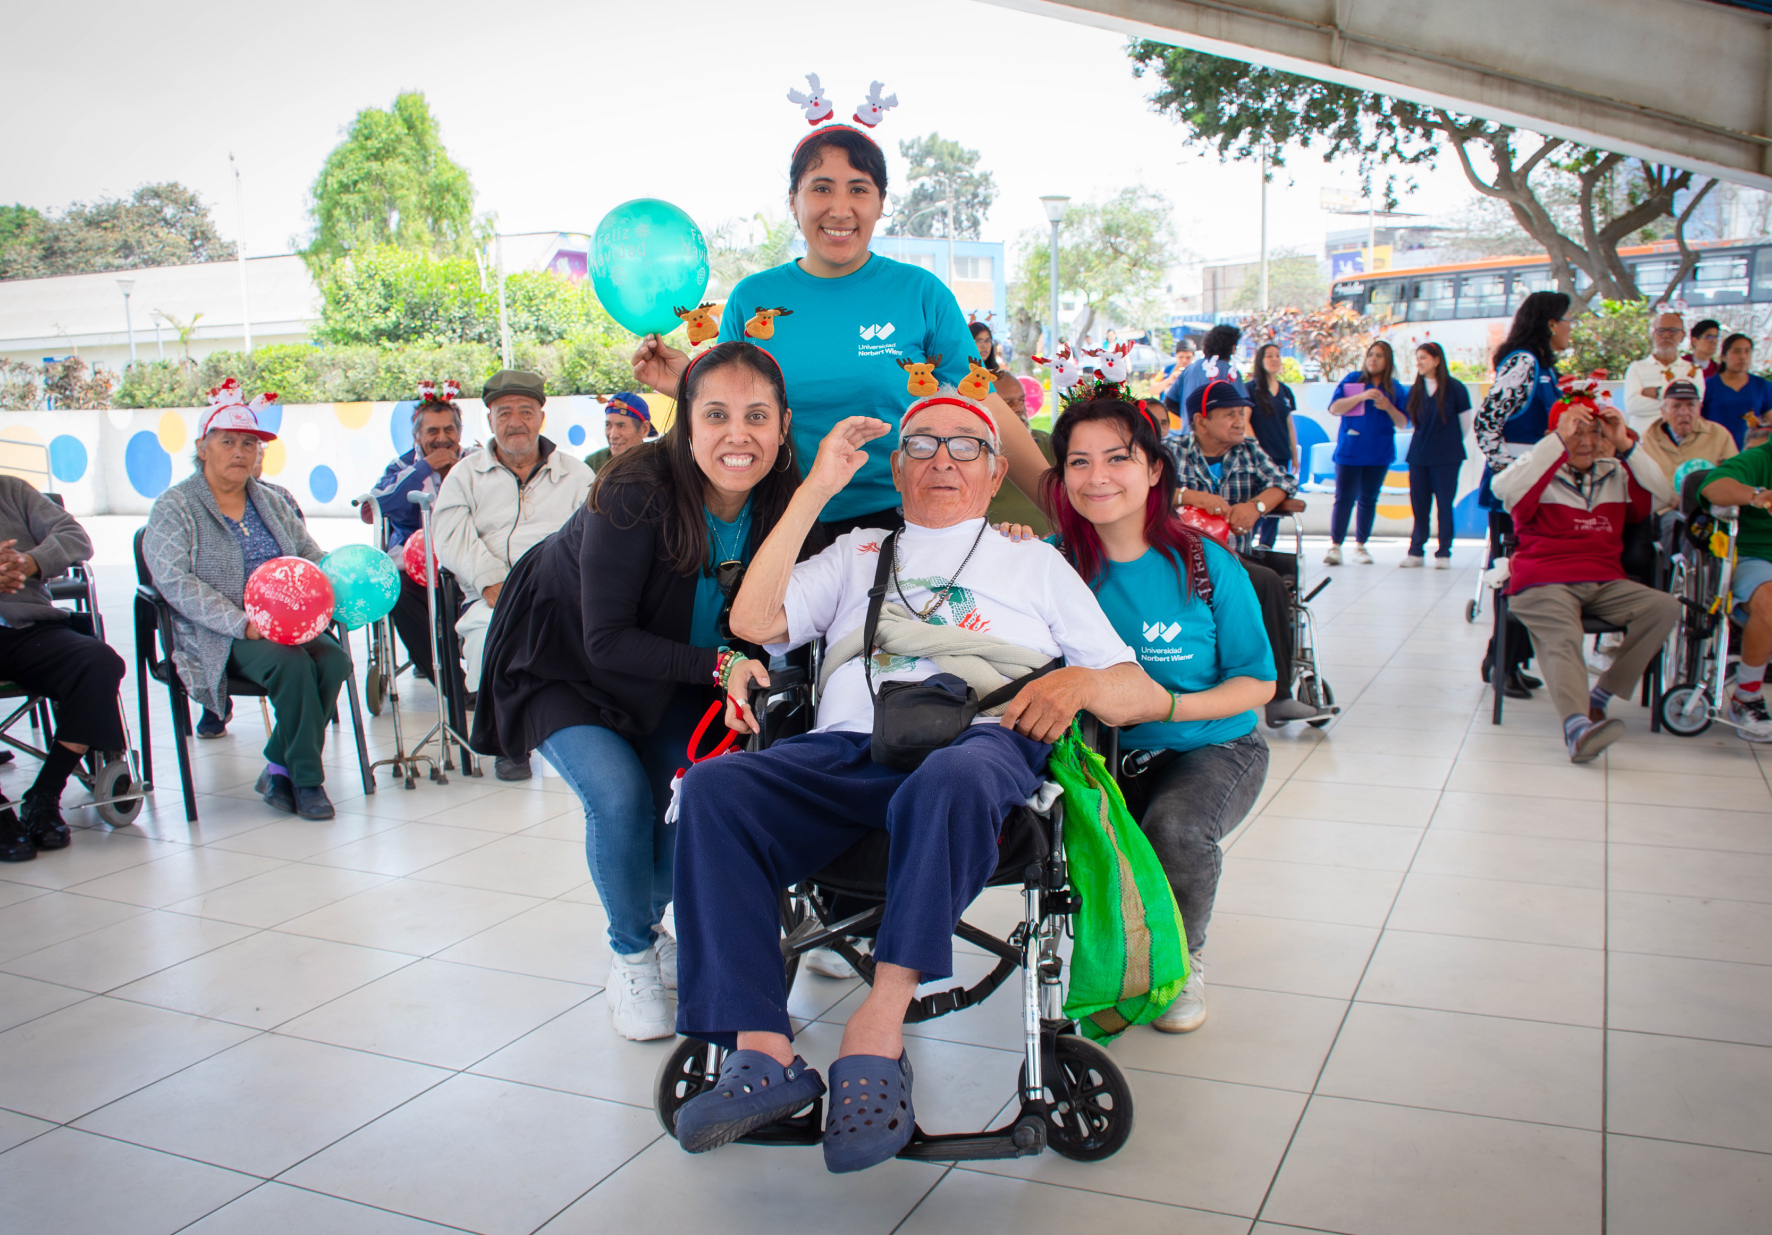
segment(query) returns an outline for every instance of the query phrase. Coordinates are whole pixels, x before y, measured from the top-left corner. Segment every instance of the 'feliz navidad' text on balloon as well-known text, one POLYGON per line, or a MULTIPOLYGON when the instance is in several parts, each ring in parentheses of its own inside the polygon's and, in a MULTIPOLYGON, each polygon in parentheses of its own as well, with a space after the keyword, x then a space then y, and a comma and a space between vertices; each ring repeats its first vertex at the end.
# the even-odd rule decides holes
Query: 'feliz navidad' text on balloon
POLYGON ((249 619, 266 640, 292 646, 308 643, 325 630, 333 617, 334 599, 332 584, 319 566, 303 558, 291 556, 281 556, 265 562, 252 573, 245 586, 243 607, 249 619))
POLYGON ((366 545, 352 544, 333 551, 323 558, 320 567, 332 584, 334 596, 334 618, 348 630, 355 630, 386 617, 398 599, 400 588, 399 572, 387 555, 366 545))
POLYGON ((699 304, 708 284, 709 264, 705 239, 691 218, 678 207, 658 199, 642 198, 623 203, 608 213, 599 224, 591 241, 590 272, 596 295, 606 311, 623 326, 638 335, 667 333, 681 324, 674 307, 699 304))

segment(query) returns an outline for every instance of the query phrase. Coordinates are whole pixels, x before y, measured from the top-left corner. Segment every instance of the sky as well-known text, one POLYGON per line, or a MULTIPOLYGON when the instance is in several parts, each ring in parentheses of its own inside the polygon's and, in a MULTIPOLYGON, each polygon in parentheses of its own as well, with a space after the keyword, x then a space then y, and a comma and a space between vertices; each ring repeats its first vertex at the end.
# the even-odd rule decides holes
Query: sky
MULTIPOLYGON (((979 150, 999 189, 983 237, 1012 245, 1026 229, 1046 230, 1040 194, 1100 199, 1140 182, 1169 198, 1179 245, 1206 261, 1247 257, 1259 249, 1259 173, 1185 144, 1181 128, 1149 109, 1150 83, 1133 77, 1121 35, 965 0, 916 0, 823 8, 768 0, 747 3, 517 0, 488 4, 320 0, 277 6, 188 0, 176 8, 104 0, 81 11, 78 41, 71 42, 63 9, 22 5, 7 18, 12 48, 62 48, 53 55, 14 55, 0 82, 0 133, 10 154, 0 165, 0 200, 49 209, 129 192, 142 183, 175 179, 199 191, 230 240, 241 234, 228 155, 238 157, 244 191, 247 254, 286 253, 306 239, 308 187, 360 108, 389 105, 401 89, 424 90, 451 155, 472 174, 478 210, 496 212, 499 231, 591 231, 610 207, 642 195, 676 202, 708 232, 726 220, 784 212, 787 156, 808 126, 785 92, 816 71, 844 119, 877 79, 901 100, 877 131, 903 188, 896 141, 934 131, 979 150)), ((1321 212, 1319 189, 1354 185, 1353 168, 1326 167, 1314 152, 1295 152, 1269 188, 1269 246, 1321 253, 1324 230, 1359 225, 1321 212)), ((1401 207, 1430 215, 1456 211, 1473 193, 1450 159, 1401 207)))

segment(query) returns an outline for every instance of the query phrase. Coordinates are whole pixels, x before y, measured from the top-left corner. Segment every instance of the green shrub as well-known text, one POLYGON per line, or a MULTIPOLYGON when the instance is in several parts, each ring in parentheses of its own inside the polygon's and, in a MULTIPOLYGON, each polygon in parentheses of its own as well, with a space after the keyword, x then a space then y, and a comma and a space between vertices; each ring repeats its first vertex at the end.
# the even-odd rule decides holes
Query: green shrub
POLYGON ((1612 380, 1621 380, 1629 364, 1650 353, 1651 302, 1645 299, 1636 301, 1601 301, 1598 307, 1576 319, 1571 340, 1571 352, 1558 364, 1561 372, 1585 375, 1597 369, 1605 369, 1612 380))

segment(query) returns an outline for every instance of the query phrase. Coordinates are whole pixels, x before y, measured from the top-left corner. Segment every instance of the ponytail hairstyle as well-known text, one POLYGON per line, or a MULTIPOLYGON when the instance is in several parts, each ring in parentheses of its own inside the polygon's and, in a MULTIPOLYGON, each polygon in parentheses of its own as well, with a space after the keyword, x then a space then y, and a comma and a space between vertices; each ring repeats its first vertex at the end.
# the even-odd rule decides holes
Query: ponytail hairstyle
POLYGON ((1059 549, 1091 588, 1099 586, 1108 562, 1096 527, 1073 506, 1064 484, 1071 435, 1078 425, 1101 421, 1115 426, 1135 458, 1159 469, 1147 499, 1144 532, 1146 542, 1169 560, 1176 569, 1184 592, 1209 602, 1212 592, 1201 534, 1183 524, 1174 511, 1180 484, 1176 460, 1163 446, 1153 414, 1142 401, 1138 405, 1120 398, 1098 397, 1073 404, 1060 415, 1050 435, 1056 463, 1043 474, 1041 504, 1059 532, 1059 549))

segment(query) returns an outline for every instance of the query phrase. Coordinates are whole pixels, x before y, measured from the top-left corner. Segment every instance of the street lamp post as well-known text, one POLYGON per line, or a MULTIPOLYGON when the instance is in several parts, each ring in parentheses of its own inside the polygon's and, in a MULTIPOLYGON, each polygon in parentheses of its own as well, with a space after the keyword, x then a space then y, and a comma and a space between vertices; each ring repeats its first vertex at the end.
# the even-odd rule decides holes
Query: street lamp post
POLYGON ((132 319, 130 309, 130 300, 135 280, 131 278, 119 278, 117 282, 123 296, 125 303, 126 325, 131 365, 136 363, 136 348, 133 332, 132 319))
POLYGON ((1055 351, 1058 345, 1059 297, 1058 235, 1070 198, 1063 195, 1048 195, 1040 198, 1051 226, 1049 279, 1050 285, 1050 348, 1055 351))

